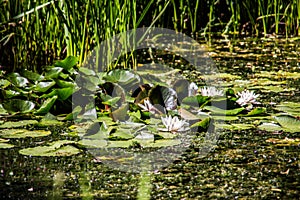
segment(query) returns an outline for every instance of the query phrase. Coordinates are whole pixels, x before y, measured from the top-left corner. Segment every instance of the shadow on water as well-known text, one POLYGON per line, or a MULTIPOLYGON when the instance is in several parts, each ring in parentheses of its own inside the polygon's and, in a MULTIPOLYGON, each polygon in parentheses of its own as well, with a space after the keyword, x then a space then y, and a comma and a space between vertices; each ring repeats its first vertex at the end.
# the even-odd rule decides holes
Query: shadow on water
MULTIPOLYGON (((292 133, 280 131, 270 132, 254 128, 244 130, 224 130, 215 149, 203 158, 199 158, 197 143, 202 141, 195 140, 181 158, 176 160, 167 167, 153 172, 149 178, 152 184, 150 193, 151 199, 227 199, 241 198, 262 199, 294 199, 300 196, 300 175, 299 132, 292 133), (278 139, 282 140, 286 138, 295 139, 295 143, 277 143, 278 139)), ((138 185, 141 174, 136 174, 116 171, 106 166, 84 151, 78 155, 60 158, 52 157, 37 157, 23 156, 18 153, 21 147, 43 143, 43 139, 39 140, 27 139, 17 139, 12 142, 18 147, 7 150, 0 150, 0 198, 6 199, 136 199, 139 190, 138 185)), ((299 72, 299 53, 300 48, 299 41, 275 39, 250 39, 224 39, 215 40, 209 50, 211 56, 215 61, 221 73, 236 75, 236 79, 228 75, 224 79, 224 86, 235 88, 247 88, 254 89, 260 94, 264 104, 272 112, 274 105, 283 101, 299 102, 299 78, 284 72, 299 72), (266 81, 274 81, 267 85, 266 81)), ((191 79, 196 72, 189 73, 187 69, 184 73, 188 74, 191 79)), ((247 119, 243 121, 238 120, 239 123, 247 123, 247 119)), ((248 120, 252 123, 256 123, 255 119, 248 120)), ((56 138, 47 137, 48 141, 56 138)), ((55 134, 57 138, 60 134, 55 134)))

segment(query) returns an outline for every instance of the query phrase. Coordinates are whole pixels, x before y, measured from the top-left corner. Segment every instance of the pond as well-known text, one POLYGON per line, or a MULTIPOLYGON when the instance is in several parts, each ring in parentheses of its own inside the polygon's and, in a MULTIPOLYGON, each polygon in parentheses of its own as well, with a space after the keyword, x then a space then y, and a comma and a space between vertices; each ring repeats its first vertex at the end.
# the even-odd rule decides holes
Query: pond
MULTIPOLYGON (((66 125, 49 126, 47 130, 51 131, 51 135, 34 138, 13 139, 9 142, 16 147, 7 149, 0 149, 0 198, 5 199, 147 199, 242 199, 246 198, 255 199, 295 199, 300 197, 300 156, 299 152, 300 140, 300 126, 280 128, 270 115, 265 116, 229 117, 225 119, 226 125, 214 147, 204 158, 199 155, 199 144, 201 140, 196 138, 182 155, 164 167, 149 173, 135 173, 120 171, 106 165, 87 151, 82 151, 78 154, 65 157, 38 157, 19 154, 20 149, 27 148, 58 140, 76 140, 66 125)), ((222 81, 222 86, 237 89, 247 88, 255 91, 266 110, 270 114, 284 112, 299 118, 300 107, 299 98, 300 73, 299 66, 300 49, 299 40, 295 39, 265 38, 231 38, 221 37, 212 41, 208 51, 219 70, 222 81)), ((193 81, 199 82, 199 74, 185 69, 184 74, 193 81)), ((207 43, 200 40, 201 44, 207 43)), ((280 125, 285 123, 284 119, 280 125)))

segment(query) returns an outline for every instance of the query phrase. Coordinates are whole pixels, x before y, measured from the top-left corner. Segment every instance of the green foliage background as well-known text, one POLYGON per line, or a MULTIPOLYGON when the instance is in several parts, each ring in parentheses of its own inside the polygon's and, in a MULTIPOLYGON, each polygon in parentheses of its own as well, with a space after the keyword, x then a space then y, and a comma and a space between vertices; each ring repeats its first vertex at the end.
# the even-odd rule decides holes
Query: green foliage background
POLYGON ((0 66, 10 71, 14 71, 24 67, 36 71, 40 70, 40 66, 47 65, 58 59, 62 59, 69 55, 79 57, 79 64, 83 61, 89 51, 102 41, 117 33, 142 26, 154 26, 168 28, 188 34, 194 37, 205 36, 209 35, 213 32, 219 32, 225 34, 242 34, 259 36, 273 33, 286 35, 286 37, 299 36, 300 0, 247 0, 243 1, 235 0, 170 0, 166 1, 116 0, 51 0, 1 0, 0 5, 0 66))

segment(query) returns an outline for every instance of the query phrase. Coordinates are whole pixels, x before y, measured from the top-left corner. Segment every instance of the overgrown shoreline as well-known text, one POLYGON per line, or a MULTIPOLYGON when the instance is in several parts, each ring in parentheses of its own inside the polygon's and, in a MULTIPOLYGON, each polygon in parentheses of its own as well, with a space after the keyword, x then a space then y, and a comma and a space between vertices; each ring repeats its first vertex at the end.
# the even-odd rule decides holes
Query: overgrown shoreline
POLYGON ((102 41, 122 32, 142 27, 163 27, 187 34, 194 37, 209 38, 212 33, 245 35, 258 37, 270 34, 281 35, 285 37, 299 37, 300 4, 296 1, 272 0, 265 1, 261 0, 238 1, 234 0, 226 1, 212 0, 208 1, 202 0, 193 1, 189 0, 147 1, 132 1, 124 0, 106 1, 76 0, 66 1, 51 0, 53 1, 41 0, 33 2, 29 0, 23 1, 16 1, 8 0, 0 3, 0 30, 0 64, 10 71, 14 71, 26 68, 35 71, 40 71, 41 66, 52 64, 54 60, 63 59, 68 56, 75 56, 79 58, 79 65, 84 60, 90 51, 102 41))

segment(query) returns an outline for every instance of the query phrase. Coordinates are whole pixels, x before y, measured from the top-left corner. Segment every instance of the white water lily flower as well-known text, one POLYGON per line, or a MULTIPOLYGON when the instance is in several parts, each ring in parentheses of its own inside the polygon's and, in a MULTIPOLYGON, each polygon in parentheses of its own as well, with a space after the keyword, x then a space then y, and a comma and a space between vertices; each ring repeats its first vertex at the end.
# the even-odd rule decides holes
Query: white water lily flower
POLYGON ((170 115, 169 115, 164 118, 165 117, 161 117, 163 123, 166 128, 167 129, 161 129, 161 130, 173 132, 176 132, 184 130, 186 122, 184 120, 180 120, 177 116, 173 117, 170 115))
POLYGON ((239 98, 236 102, 241 106, 249 105, 251 106, 253 104, 260 104, 260 102, 257 102, 256 99, 259 95, 260 94, 255 94, 253 91, 245 90, 241 92, 239 92, 236 94, 240 97, 239 98))
POLYGON ((192 96, 196 95, 198 90, 198 86, 193 82, 191 82, 188 87, 188 96, 192 96))
POLYGON ((150 101, 146 99, 145 101, 144 99, 144 105, 139 103, 138 102, 138 106, 140 106, 143 110, 141 111, 147 111, 151 113, 152 114, 159 113, 160 111, 153 105, 152 105, 150 101))
POLYGON ((222 90, 217 89, 216 87, 210 86, 208 87, 204 87, 200 89, 202 97, 203 96, 213 97, 218 96, 222 96, 224 95, 224 91, 222 90))

